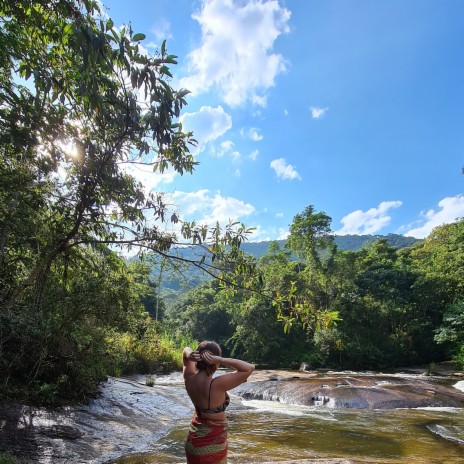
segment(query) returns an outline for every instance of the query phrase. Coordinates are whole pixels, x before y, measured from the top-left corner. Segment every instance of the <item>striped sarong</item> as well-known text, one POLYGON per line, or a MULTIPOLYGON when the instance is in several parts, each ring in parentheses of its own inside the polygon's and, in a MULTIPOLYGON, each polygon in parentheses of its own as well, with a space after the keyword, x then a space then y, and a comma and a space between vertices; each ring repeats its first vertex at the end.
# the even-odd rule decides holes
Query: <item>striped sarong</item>
POLYGON ((228 431, 227 419, 223 420, 215 420, 200 418, 195 415, 191 422, 185 446, 186 455, 188 464, 227 464, 227 429, 228 431))

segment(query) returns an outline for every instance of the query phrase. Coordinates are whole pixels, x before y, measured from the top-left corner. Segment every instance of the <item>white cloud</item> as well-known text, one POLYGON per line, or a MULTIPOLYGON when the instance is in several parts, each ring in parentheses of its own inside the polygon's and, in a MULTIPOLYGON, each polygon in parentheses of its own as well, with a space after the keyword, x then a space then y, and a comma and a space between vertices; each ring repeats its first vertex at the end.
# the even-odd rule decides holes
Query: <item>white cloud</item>
POLYGON ((328 107, 325 108, 311 107, 311 115, 313 119, 318 119, 324 116, 325 114, 329 109, 328 107))
POLYGON ((403 235, 419 238, 424 238, 436 227, 457 221, 456 219, 464 217, 464 195, 461 194, 454 197, 447 197, 441 200, 438 204, 440 209, 436 211, 432 209, 423 214, 423 220, 425 221, 421 226, 411 229, 403 235))
POLYGON ((289 229, 271 227, 270 229, 264 229, 261 225, 257 225, 252 233, 249 237, 249 242, 256 242, 278 240, 286 240, 289 235, 289 229))
POLYGON ((257 150, 255 150, 249 155, 250 159, 254 160, 252 161, 256 160, 259 154, 259 150, 255 149, 257 150))
POLYGON ((234 172, 234 176, 236 177, 240 177, 241 175, 240 169, 237 168, 234 172))
POLYGON ((220 158, 225 156, 226 155, 230 155, 231 157, 235 159, 240 158, 241 155, 238 151, 234 150, 235 144, 231 140, 227 140, 222 142, 221 142, 219 146, 218 147, 212 146, 210 147, 209 152, 215 156, 216 156, 220 158))
POLYGON ((145 48, 159 50, 164 39, 169 40, 173 38, 171 31, 171 23, 165 18, 158 18, 154 24, 151 29, 151 33, 152 33, 156 40, 157 41, 151 41, 145 44, 145 48))
POLYGON ((171 25, 169 21, 168 21, 164 18, 159 18, 152 28, 151 31, 155 36, 157 40, 161 43, 163 40, 168 39, 172 39, 172 35, 170 31, 171 27, 171 25))
MULTIPOLYGON (((264 94, 263 96, 253 95, 251 99, 252 103, 257 106, 265 107, 267 103, 267 98, 264 94)), ((261 115, 260 111, 259 113, 256 113, 257 116, 261 115)))
POLYGON ((284 215, 284 213, 283 212, 279 212, 274 215, 278 218, 282 218, 284 215))
POLYGON ((279 228, 279 234, 276 239, 277 240, 285 240, 289 237, 290 233, 291 232, 287 229, 279 228))
POLYGON ((223 225, 227 224, 230 219, 237 220, 242 220, 242 218, 249 216, 255 212, 255 206, 235 198, 222 196, 219 191, 213 194, 207 189, 191 192, 175 192, 172 196, 180 211, 181 217, 189 217, 196 220, 200 224, 207 224, 211 226, 215 225, 216 221, 223 225))
POLYGON ((195 153, 201 152, 205 147, 207 143, 216 139, 228 131, 232 126, 232 119, 230 115, 226 113, 221 106, 215 108, 208 106, 202 106, 198 112, 190 113, 184 113, 180 118, 184 131, 193 131, 193 136, 198 142, 197 148, 195 153))
POLYGON ((231 106, 240 106, 248 100, 259 106, 265 106, 266 102, 265 91, 274 85, 275 77, 286 70, 286 63, 281 55, 272 53, 274 43, 280 35, 289 31, 288 23, 290 16, 290 11, 279 5, 278 1, 251 0, 246 2, 234 0, 203 0, 201 11, 192 16, 200 24, 202 32, 202 41, 200 47, 192 51, 188 56, 190 76, 183 79, 181 85, 189 89, 195 94, 207 91, 212 87, 217 88, 224 101, 231 106))
POLYGON ((143 185, 145 193, 147 194, 152 191, 155 191, 159 184, 169 184, 173 182, 175 177, 179 174, 172 168, 165 171, 164 173, 154 172, 152 166, 128 163, 122 169, 123 171, 132 176, 143 185))
POLYGON ((255 128, 251 128, 247 130, 246 131, 243 127, 240 131, 240 135, 245 138, 248 138, 255 142, 261 141, 264 137, 259 133, 259 129, 255 128))
POLYGON ((250 137, 253 141, 258 142, 256 141, 261 141, 263 138, 263 136, 259 133, 257 129, 253 128, 251 129, 250 130, 250 137))
POLYGON ((256 225, 258 226, 254 226, 254 230, 252 232, 248 237, 249 242, 257 242, 268 241, 272 240, 272 239, 267 230, 263 229, 261 225, 256 225))
POLYGON ((225 151, 225 152, 230 151, 232 150, 235 145, 233 141, 227 140, 228 141, 223 141, 221 144, 221 149, 225 151))
POLYGON ((350 213, 341 219, 343 226, 340 230, 334 233, 338 235, 357 234, 361 235, 368 234, 375 234, 390 223, 391 219, 387 214, 390 209, 400 207, 403 203, 400 201, 384 201, 386 202, 381 202, 377 208, 372 208, 364 212, 365 211, 358 210, 350 213))
POLYGON ((200 211, 204 209, 206 210, 210 201, 208 195, 210 190, 204 189, 191 192, 184 192, 178 191, 172 194, 173 200, 178 204, 181 209, 183 215, 187 216, 191 216, 200 211))
POLYGON ((301 177, 292 165, 288 164, 284 158, 279 158, 271 161, 270 165, 274 170, 277 176, 282 179, 297 179, 301 180, 301 177))

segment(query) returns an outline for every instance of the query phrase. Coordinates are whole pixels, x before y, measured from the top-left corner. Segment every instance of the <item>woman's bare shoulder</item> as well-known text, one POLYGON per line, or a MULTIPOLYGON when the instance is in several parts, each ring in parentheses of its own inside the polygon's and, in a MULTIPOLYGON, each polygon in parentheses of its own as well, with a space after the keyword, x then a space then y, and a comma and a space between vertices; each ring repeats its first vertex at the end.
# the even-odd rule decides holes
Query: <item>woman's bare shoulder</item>
POLYGON ((250 374, 242 372, 237 371, 233 372, 228 372, 220 375, 214 378, 214 382, 216 383, 216 388, 220 388, 226 391, 232 389, 245 382, 246 382, 250 374))

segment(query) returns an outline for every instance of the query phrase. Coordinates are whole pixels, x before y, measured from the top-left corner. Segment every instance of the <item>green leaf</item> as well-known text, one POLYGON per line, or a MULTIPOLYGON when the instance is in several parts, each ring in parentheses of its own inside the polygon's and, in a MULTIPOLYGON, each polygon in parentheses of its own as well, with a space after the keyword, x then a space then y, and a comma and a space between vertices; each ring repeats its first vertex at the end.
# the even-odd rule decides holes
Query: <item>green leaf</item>
POLYGON ((74 24, 72 23, 67 23, 63 29, 63 35, 71 35, 73 33, 74 29, 74 24))
POLYGON ((190 93, 192 93, 188 90, 186 89, 182 89, 177 92, 177 96, 178 98, 182 98, 189 94, 190 93))
POLYGON ((146 35, 142 33, 138 33, 136 34, 132 37, 133 42, 134 41, 141 41, 145 39, 146 37, 146 35))

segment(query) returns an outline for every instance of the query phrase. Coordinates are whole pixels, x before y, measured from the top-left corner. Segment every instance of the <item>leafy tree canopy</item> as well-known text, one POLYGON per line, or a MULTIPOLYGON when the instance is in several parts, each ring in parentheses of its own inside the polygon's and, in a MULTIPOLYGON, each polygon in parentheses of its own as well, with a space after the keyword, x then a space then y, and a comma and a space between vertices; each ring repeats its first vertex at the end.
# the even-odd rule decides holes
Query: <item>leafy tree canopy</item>
MULTIPOLYGON (((97 2, 90 0, 33 1, 21 0, 14 2, 2 2, 0 9, 1 70, 0 149, 0 173, 3 180, 0 190, 0 261, 7 271, 3 276, 6 289, 0 296, 7 308, 12 306, 30 285, 42 285, 55 261, 69 254, 74 247, 106 244, 116 247, 147 249, 168 257, 172 245, 185 240, 195 244, 213 243, 203 250, 227 263, 226 245, 234 263, 242 260, 238 248, 249 231, 243 225, 231 224, 224 230, 182 221, 177 212, 169 209, 162 193, 148 192, 127 170, 130 165, 151 165, 155 174, 171 169, 180 174, 192 173, 196 162, 188 148, 196 143, 192 134, 184 131, 178 119, 186 102, 187 90, 171 88, 171 66, 176 64, 176 56, 168 53, 165 41, 154 55, 146 54, 140 44, 146 35, 132 31, 131 27, 116 28, 111 20, 102 16, 97 2), (173 232, 177 223, 179 232, 173 232)), ((191 263, 215 274, 217 266, 208 265, 200 254, 191 263)), ((240 273, 253 270, 249 259, 241 264, 240 273)))
MULTIPOLYGON (((99 2, 92 0, 20 0, 0 2, 0 245, 0 396, 19 393, 53 401, 59 395, 80 397, 90 392, 105 375, 143 366, 151 369, 166 351, 155 345, 165 336, 144 310, 161 317, 164 307, 158 296, 156 281, 148 279, 149 268, 132 263, 128 265, 111 250, 126 248, 152 252, 170 262, 180 261, 202 269, 229 284, 253 286, 256 267, 252 259, 244 257, 240 247, 250 231, 244 225, 231 222, 225 228, 205 226, 183 220, 161 192, 148 191, 131 173, 138 166, 151 166, 154 175, 170 170, 181 175, 192 173, 197 163, 189 150, 196 143, 192 134, 183 130, 179 120, 189 90, 172 88, 172 69, 177 57, 169 53, 165 41, 154 54, 147 53, 140 44, 146 36, 128 26, 119 28, 100 11, 99 2), (198 249, 190 259, 171 253, 171 246, 187 243, 198 249)), ((165 365, 173 366, 170 353, 165 365)))

